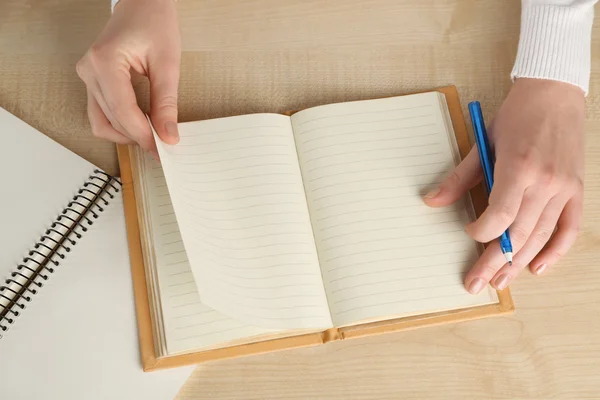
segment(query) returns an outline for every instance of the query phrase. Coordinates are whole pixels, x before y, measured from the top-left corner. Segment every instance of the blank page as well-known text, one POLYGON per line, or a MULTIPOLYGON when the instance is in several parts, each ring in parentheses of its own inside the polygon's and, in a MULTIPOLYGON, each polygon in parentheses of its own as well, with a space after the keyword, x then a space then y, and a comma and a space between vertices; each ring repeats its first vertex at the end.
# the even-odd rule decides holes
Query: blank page
MULTIPOLYGON (((0 337, 0 399, 6 399, 88 400, 107 399, 172 399, 193 371, 189 367, 152 374, 145 373, 141 366, 123 206, 119 192, 112 199, 104 195, 109 204, 61 261, 35 295, 31 295, 31 302, 20 301, 27 306, 0 337)), ((96 167, 1 108, 0 125, 3 143, 0 147, 0 169, 3 179, 0 189, 0 279, 3 285, 5 280, 77 192, 96 167)))
POLYGON ((0 107, 0 128, 2 132, 2 144, 0 148, 0 170, 3 174, 0 189, 0 201, 1 221, 0 240, 2 244, 0 254, 0 281, 4 281, 44 232, 56 218, 93 171, 95 166, 63 147, 5 110, 0 107), (40 196, 43 192, 44 201, 40 201, 40 196))
POLYGON ((91 400, 113 399, 118 400, 142 399, 155 400, 173 399, 194 368, 187 367, 153 373, 144 372, 141 365, 135 315, 134 298, 129 260, 123 203, 119 192, 113 199, 105 196, 110 203, 99 217, 68 254, 11 328, 0 341, 0 399, 91 400))
POLYGON ((436 92, 416 95, 330 105, 309 109, 293 115, 292 122, 317 246, 330 307, 335 325, 340 326, 367 320, 387 318, 487 304, 496 301, 495 292, 487 290, 477 296, 470 295, 463 287, 463 276, 478 256, 478 245, 464 233, 464 226, 470 219, 464 202, 446 208, 432 209, 423 204, 422 194, 434 185, 460 160, 443 95, 436 92))
POLYGON ((201 303, 196 283, 192 273, 168 191, 164 173, 160 164, 144 152, 143 159, 145 194, 147 201, 148 222, 154 256, 154 266, 157 278, 155 284, 158 288, 160 308, 167 351, 169 355, 212 347, 250 337, 272 333, 272 330, 247 325, 201 303))
MULTIPOLYGON (((256 114, 243 116, 180 124, 181 143, 167 146, 157 138, 159 151, 176 218, 202 303, 248 325, 277 329, 306 329, 331 327, 331 320, 324 290, 289 117, 275 114, 256 114)), ((170 259, 173 263, 180 261, 184 254, 182 245, 172 244, 170 259)), ((171 211, 170 205, 160 205, 164 212, 171 211)))

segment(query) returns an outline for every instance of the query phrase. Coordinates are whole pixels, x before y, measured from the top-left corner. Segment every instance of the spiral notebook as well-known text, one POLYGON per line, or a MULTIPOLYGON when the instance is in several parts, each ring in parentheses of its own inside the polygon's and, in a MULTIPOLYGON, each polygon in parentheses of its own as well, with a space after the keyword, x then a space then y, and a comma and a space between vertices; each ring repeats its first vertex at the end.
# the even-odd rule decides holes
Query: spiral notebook
MULTIPOLYGON (((507 290, 497 293, 490 287, 478 295, 468 294, 463 285, 464 275, 482 248, 465 234, 463 227, 475 215, 470 199, 439 210, 424 206, 421 193, 436 183, 470 149, 456 89, 452 87, 426 93, 319 106, 288 115, 255 114, 179 124, 181 142, 173 147, 158 141, 161 165, 135 147, 119 147, 144 366, 148 370, 316 344, 408 328, 501 314, 514 309, 507 290)), ((486 202, 480 191, 473 192, 474 207, 480 211, 486 202)))
POLYGON ((192 371, 188 368, 151 374, 144 373, 140 361, 132 285, 120 180, 109 175, 58 144, 0 107, 0 129, 3 141, 0 150, 0 168, 2 180, 0 193, 0 399, 78 399, 144 399, 171 400, 192 371))

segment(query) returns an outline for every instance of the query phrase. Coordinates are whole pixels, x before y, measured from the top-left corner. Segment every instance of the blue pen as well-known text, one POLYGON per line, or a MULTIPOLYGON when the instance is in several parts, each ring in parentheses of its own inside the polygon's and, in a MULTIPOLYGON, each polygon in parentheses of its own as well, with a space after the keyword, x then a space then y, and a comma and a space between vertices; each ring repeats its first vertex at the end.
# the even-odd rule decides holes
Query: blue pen
MULTIPOLYGON (((480 104, 477 100, 468 105, 479 155, 484 175, 484 179, 488 194, 489 195, 492 189, 493 183, 495 157, 490 148, 480 104)), ((507 262, 512 266, 513 251, 508 229, 499 238, 501 250, 505 257, 507 262)))

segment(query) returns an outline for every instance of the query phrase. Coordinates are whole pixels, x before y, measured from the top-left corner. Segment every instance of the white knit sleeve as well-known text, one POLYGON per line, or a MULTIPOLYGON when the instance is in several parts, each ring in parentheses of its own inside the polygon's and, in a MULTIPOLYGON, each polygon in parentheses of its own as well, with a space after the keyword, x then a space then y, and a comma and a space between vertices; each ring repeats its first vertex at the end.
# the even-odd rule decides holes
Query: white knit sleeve
POLYGON ((511 79, 522 77, 548 79, 566 82, 580 87, 587 94, 589 87, 590 71, 591 33, 594 15, 594 4, 599 0, 522 0, 521 33, 515 64, 511 74, 511 79))

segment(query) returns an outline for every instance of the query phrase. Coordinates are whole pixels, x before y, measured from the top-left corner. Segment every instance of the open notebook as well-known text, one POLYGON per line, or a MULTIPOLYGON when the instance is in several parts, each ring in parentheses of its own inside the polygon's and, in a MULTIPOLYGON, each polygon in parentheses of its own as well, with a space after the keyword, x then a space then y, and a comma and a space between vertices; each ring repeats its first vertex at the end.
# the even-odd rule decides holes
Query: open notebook
POLYGON ((151 374, 144 373, 140 361, 132 284, 123 206, 119 180, 109 176, 88 162, 61 146, 0 107, 0 130, 3 136, 0 151, 0 169, 2 176, 0 197, 0 399, 129 399, 147 399, 166 400, 174 397, 192 371, 188 368, 151 374))
POLYGON ((463 276, 479 255, 480 248, 462 229, 475 216, 470 198, 446 208, 430 209, 422 201, 422 193, 436 183, 460 160, 457 132, 464 152, 469 148, 455 89, 448 88, 443 91, 314 107, 290 115, 256 114, 179 124, 181 142, 173 147, 158 141, 161 164, 134 148, 119 149, 126 196, 130 196, 129 213, 130 246, 144 258, 141 268, 148 299, 146 318, 139 327, 146 332, 145 368, 152 369, 296 346, 402 328, 418 322, 422 324, 501 313, 513 309, 507 290, 499 296, 491 287, 474 297, 463 288, 463 276))

